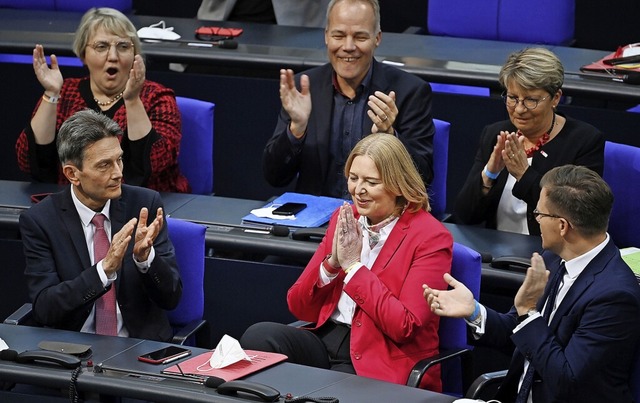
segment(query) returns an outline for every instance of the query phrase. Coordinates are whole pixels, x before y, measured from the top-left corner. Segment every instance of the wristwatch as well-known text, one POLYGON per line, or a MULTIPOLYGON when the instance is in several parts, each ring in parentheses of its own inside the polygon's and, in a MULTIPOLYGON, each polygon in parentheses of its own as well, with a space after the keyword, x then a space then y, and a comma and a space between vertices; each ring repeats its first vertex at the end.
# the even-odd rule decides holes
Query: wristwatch
POLYGON ((523 315, 519 315, 517 319, 517 324, 520 324, 528 318, 539 312, 534 308, 532 309, 531 309, 524 314, 523 315))

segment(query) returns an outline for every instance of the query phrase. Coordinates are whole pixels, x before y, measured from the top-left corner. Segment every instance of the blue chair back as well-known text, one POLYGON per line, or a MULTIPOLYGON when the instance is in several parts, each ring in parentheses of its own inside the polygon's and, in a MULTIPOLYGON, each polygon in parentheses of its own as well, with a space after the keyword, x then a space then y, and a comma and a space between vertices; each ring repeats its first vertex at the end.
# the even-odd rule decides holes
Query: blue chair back
POLYGON ((433 142, 433 162, 434 176, 428 190, 431 208, 431 214, 438 219, 442 219, 446 211, 447 191, 448 149, 449 141, 450 123, 437 119, 433 119, 435 127, 435 134, 433 142))
POLYGON ((610 217, 608 231, 616 245, 620 248, 632 246, 640 247, 640 232, 634 224, 640 222, 640 186, 636 185, 640 182, 640 148, 628 145, 605 141, 603 179, 609 184, 614 196, 614 203, 610 217))
MULTIPOLYGON (((454 278, 464 284, 473 294, 477 301, 480 297, 481 269, 482 266, 480 254, 474 250, 461 244, 454 242, 452 259, 451 274, 454 278)), ((471 349, 474 348, 467 343, 467 326, 465 320, 458 318, 452 318, 440 317, 439 336, 440 350, 471 349)), ((443 392, 452 395, 463 396, 465 392, 463 389, 462 378, 462 369, 460 364, 455 361, 446 361, 441 364, 441 376, 443 383, 443 392)))
POLYGON ((573 42, 575 25, 575 0, 540 0, 529 2, 490 0, 477 1, 471 0, 429 0, 428 5, 427 27, 429 34, 434 35, 541 44, 568 45, 573 42), (514 27, 511 21, 519 21, 518 26, 514 27))
POLYGON ((167 217, 166 221, 169 237, 174 247, 177 263, 179 267, 183 288, 182 297, 177 307, 173 310, 167 312, 171 324, 176 330, 193 321, 202 319, 204 314, 204 288, 205 242, 205 226, 191 222, 167 217))
POLYGON ((197 194, 210 195, 213 191, 213 156, 214 134, 214 104, 210 102, 177 96, 176 101, 181 114, 182 128, 182 137, 178 159, 180 169, 191 185, 192 193, 197 194))
POLYGON ((108 7, 116 9, 124 13, 132 11, 132 0, 0 0, 0 7, 4 7, 20 9, 29 9, 42 10, 61 11, 84 12, 93 7, 108 7))

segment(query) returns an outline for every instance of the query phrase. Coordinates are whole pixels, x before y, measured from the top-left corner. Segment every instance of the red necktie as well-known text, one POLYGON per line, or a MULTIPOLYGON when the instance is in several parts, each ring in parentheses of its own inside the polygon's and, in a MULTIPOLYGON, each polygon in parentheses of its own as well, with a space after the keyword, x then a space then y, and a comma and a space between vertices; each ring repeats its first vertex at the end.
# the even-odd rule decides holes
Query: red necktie
MULTIPOLYGON (((95 302, 95 321, 97 334, 117 336, 117 321, 116 300, 115 283, 112 283, 110 290, 95 302)), ((104 259, 110 246, 110 243, 104 228, 104 222, 106 217, 102 214, 96 214, 93 218, 91 222, 95 227, 94 238, 94 264, 104 259)))

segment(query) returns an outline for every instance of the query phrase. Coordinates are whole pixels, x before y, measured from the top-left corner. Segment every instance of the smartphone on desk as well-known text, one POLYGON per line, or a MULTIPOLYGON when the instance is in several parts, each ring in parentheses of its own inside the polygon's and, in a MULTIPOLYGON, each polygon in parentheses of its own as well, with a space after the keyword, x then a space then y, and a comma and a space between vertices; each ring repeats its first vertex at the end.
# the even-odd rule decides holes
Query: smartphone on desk
POLYGON ((272 214, 277 215, 287 216, 294 215, 306 208, 307 206, 305 203, 287 202, 278 207, 274 210, 273 210, 272 214))
POLYGON ((176 346, 171 346, 153 351, 149 353, 140 355, 137 360, 153 364, 166 364, 188 356, 192 353, 190 350, 182 347, 176 346))

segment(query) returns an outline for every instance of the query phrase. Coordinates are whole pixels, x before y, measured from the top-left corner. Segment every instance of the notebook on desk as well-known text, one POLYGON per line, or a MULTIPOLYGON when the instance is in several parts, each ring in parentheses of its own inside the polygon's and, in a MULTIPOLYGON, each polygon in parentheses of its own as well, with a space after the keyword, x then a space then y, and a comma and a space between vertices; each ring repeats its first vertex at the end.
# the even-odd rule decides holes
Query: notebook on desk
POLYGON ((346 201, 342 199, 321 196, 317 196, 291 192, 287 192, 265 205, 261 208, 276 207, 288 202, 305 203, 307 207, 295 215, 295 219, 277 219, 269 217, 259 217, 251 213, 242 218, 242 225, 266 228, 275 225, 283 225, 291 227, 307 228, 308 227, 319 227, 327 223, 335 210, 346 201))
POLYGON ((212 356, 212 352, 206 352, 182 362, 178 365, 174 365, 163 370, 161 373, 171 375, 189 375, 199 377, 209 377, 214 376, 228 381, 235 380, 286 360, 288 357, 283 354, 249 350, 245 350, 246 354, 251 358, 252 361, 242 360, 223 368, 212 368, 209 364, 209 360, 212 356))

